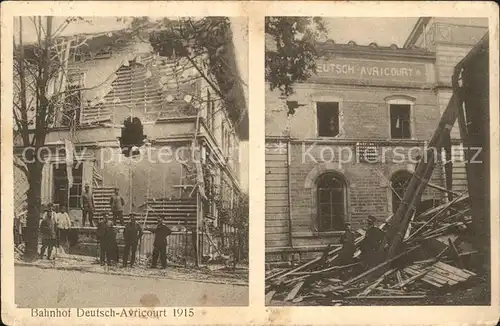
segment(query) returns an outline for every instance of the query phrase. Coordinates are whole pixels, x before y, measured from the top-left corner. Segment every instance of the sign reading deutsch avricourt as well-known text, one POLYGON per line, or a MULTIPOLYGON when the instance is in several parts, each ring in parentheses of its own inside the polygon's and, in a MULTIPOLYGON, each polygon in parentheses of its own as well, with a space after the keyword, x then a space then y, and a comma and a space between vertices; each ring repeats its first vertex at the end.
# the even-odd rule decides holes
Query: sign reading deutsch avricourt
POLYGON ((344 58, 336 58, 331 60, 318 59, 316 63, 317 67, 317 72, 316 77, 321 79, 336 78, 349 79, 359 81, 396 82, 400 81, 404 82, 421 83, 428 82, 427 77, 426 65, 424 63, 406 62, 400 62, 377 60, 350 59, 344 58))

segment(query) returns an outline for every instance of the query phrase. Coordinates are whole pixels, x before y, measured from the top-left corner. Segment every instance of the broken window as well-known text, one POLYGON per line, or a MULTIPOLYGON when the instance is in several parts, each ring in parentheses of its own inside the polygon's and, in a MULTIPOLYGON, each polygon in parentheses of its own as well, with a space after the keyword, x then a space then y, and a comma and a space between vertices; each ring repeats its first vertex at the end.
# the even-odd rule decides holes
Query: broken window
POLYGON ((346 191, 345 182, 335 174, 328 173, 320 177, 317 184, 318 208, 318 231, 322 232, 331 231, 341 231, 344 227, 346 212, 346 208, 345 204, 346 200, 346 191))
POLYGON ((411 138, 410 118, 411 106, 408 104, 391 104, 390 107, 391 132, 391 138, 400 139, 407 139, 411 138))
POLYGON ((72 126, 76 126, 80 124, 81 102, 82 97, 81 90, 83 87, 84 81, 84 77, 83 73, 71 73, 73 74, 68 74, 65 95, 63 105, 63 114, 61 120, 61 126, 71 127, 72 126))
POLYGON ((392 212, 395 213, 400 205, 405 192, 411 179, 411 174, 406 171, 402 171, 394 174, 391 179, 392 203, 392 212))
POLYGON ((68 190, 68 181, 67 168, 66 164, 54 164, 53 169, 53 187, 54 191, 53 202, 61 206, 65 206, 69 208, 77 209, 81 207, 82 184, 83 168, 83 163, 74 163, 72 170, 73 184, 68 190))
POLYGON ((336 137, 339 133, 339 102, 316 102, 317 112, 318 136, 323 137, 336 137))

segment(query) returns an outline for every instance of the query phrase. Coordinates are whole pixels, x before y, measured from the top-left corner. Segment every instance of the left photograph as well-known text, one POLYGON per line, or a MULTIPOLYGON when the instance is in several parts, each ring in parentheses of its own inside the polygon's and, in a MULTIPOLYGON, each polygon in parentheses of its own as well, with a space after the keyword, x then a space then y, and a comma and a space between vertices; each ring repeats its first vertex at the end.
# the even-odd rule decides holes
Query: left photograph
POLYGON ((15 301, 19 308, 163 306, 246 306, 249 300, 248 281, 248 107, 248 26, 246 17, 23 17, 14 17, 13 81, 15 301))

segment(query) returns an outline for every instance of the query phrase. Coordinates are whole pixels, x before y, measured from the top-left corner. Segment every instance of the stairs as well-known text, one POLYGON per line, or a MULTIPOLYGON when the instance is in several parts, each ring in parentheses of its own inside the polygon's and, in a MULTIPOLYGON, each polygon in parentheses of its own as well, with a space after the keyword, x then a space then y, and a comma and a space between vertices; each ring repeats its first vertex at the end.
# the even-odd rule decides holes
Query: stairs
POLYGON ((110 213, 111 208, 109 203, 110 199, 114 192, 114 187, 98 187, 93 189, 94 207, 94 215, 97 217, 101 217, 105 213, 110 213))
MULTIPOLYGON (((156 225, 158 218, 165 218, 167 225, 178 226, 196 226, 197 207, 196 200, 191 198, 185 199, 180 199, 162 198, 158 199, 150 198, 145 206, 147 211, 146 227, 152 227, 156 225)), ((114 189, 113 187, 99 187, 93 189, 94 203, 94 220, 99 221, 105 213, 109 213, 111 216, 111 208, 109 204, 110 198, 113 195, 114 189)), ((136 220, 142 224, 146 215, 146 211, 137 214, 136 220)), ((128 221, 128 215, 125 214, 123 218, 125 223, 128 221)))
POLYGON ((160 199, 148 199, 147 203, 148 217, 147 224, 152 219, 156 224, 156 220, 161 217, 166 218, 166 225, 194 226, 196 225, 197 207, 196 200, 192 199, 174 199, 162 198, 160 199))

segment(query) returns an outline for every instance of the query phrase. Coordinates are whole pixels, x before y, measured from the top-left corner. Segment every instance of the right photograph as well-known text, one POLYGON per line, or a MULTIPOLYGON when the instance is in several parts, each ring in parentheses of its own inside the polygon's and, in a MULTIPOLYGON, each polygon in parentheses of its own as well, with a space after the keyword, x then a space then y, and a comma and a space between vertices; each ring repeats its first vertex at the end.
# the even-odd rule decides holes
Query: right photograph
POLYGON ((265 247, 266 269, 265 286, 267 306, 472 305, 491 305, 490 217, 490 198, 489 91, 489 43, 487 18, 417 17, 288 17, 266 17, 265 24, 265 247))

